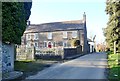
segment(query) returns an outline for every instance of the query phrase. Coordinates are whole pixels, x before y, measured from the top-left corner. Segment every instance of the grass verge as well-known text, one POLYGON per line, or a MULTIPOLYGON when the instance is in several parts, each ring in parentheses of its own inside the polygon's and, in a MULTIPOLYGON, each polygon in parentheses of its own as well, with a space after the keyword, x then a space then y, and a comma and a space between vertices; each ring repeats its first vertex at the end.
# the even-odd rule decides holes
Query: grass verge
POLYGON ((46 68, 51 66, 51 65, 56 63, 56 61, 44 60, 39 60, 35 61, 15 61, 15 71, 19 71, 23 72, 23 76, 18 78, 19 79, 24 79, 29 76, 36 74, 40 71, 46 68))
POLYGON ((117 81, 115 80, 120 81, 120 75, 119 77, 120 73, 120 61, 119 63, 120 59, 120 54, 116 54, 110 53, 108 55, 108 64, 109 72, 108 77, 109 81, 117 81))

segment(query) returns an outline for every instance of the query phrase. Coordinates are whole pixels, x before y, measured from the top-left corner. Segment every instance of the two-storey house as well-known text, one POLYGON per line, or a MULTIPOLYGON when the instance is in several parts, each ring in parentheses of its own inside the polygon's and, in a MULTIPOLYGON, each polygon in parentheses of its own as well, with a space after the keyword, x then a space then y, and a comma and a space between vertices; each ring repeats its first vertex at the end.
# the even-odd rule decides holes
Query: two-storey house
POLYGON ((83 19, 81 20, 73 20, 69 21, 57 22, 48 23, 38 24, 31 24, 27 26, 26 31, 25 31, 23 36, 22 39, 22 44, 28 46, 28 47, 33 45, 38 48, 58 48, 56 47, 63 48, 71 48, 75 46, 72 45, 72 41, 75 40, 80 40, 80 44, 82 47, 83 52, 86 53, 88 50, 87 36, 86 21, 86 15, 84 12, 83 17, 83 19))

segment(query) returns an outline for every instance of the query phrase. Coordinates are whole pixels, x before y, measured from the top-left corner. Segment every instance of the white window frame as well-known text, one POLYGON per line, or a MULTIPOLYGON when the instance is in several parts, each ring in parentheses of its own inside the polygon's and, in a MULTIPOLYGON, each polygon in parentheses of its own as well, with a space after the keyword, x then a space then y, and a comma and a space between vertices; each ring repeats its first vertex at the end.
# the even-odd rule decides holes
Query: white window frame
POLYGON ((53 45, 53 47, 56 47, 56 42, 54 40, 53 45))
POLYGON ((34 46, 37 47, 38 47, 38 43, 39 42, 34 42, 34 46), (36 43, 37 45, 35 45, 36 43))
POLYGON ((68 45, 67 46, 67 41, 63 41, 63 47, 67 47, 68 45))
POLYGON ((34 39, 37 40, 39 39, 39 34, 37 33, 34 34, 34 39))
POLYGON ((67 31, 63 31, 63 38, 67 38, 67 31))
POLYGON ((44 41, 43 43, 43 47, 46 48, 47 48, 47 41, 44 41), (45 45, 46 42, 46 47, 45 45))
POLYGON ((31 34, 27 34, 27 40, 30 40, 31 38, 31 34))
POLYGON ((52 39, 52 32, 48 32, 47 37, 48 39, 52 39))
POLYGON ((77 35, 77 31, 72 31, 72 38, 77 38, 78 34, 77 35))
POLYGON ((27 42, 27 47, 31 47, 31 43, 29 42, 27 42))

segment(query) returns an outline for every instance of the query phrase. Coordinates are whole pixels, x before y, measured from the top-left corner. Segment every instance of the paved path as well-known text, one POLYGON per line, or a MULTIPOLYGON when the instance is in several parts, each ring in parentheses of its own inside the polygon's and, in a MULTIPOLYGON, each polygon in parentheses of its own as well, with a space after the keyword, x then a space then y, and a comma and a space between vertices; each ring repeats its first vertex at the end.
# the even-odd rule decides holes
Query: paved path
POLYGON ((105 53, 96 53, 92 54, 89 54, 78 58, 67 62, 61 64, 57 64, 41 71, 37 74, 33 76, 28 77, 27 79, 106 79, 105 74, 105 70, 107 63, 106 57, 107 57, 105 53))

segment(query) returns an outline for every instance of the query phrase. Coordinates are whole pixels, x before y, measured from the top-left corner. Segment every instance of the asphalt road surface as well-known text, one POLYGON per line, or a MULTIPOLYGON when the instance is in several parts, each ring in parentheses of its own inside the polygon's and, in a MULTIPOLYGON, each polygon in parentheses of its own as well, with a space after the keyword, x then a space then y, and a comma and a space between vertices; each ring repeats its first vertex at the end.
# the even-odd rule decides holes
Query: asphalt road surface
POLYGON ((107 55, 104 53, 94 53, 92 54, 85 55, 83 56, 78 58, 64 63, 58 64, 56 64, 39 72, 38 73, 38 74, 25 78, 28 79, 106 79, 105 69, 107 65, 107 55))

